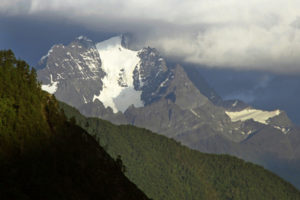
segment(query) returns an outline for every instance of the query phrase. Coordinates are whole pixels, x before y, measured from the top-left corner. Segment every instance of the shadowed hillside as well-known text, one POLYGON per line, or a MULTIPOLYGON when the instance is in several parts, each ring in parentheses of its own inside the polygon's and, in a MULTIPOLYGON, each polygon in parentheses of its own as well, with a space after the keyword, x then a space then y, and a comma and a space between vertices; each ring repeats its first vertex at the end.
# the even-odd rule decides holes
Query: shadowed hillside
POLYGON ((113 199, 148 199, 140 190, 123 175, 124 167, 120 158, 113 160, 93 138, 87 134, 85 130, 77 126, 74 119, 67 120, 63 112, 58 109, 58 104, 55 98, 40 89, 40 85, 37 83, 35 70, 30 68, 24 61, 16 60, 12 51, 0 51, 0 199, 7 199, 11 200, 16 199, 113 199))

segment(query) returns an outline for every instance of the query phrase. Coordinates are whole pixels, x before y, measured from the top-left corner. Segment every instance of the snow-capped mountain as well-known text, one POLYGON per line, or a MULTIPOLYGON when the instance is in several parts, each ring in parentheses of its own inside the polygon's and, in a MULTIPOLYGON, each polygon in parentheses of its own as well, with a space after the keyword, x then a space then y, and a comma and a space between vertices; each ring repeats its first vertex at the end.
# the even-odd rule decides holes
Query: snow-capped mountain
POLYGON ((239 100, 223 101, 217 94, 194 69, 180 66, 167 66, 165 60, 156 49, 148 47, 137 50, 132 50, 128 48, 126 36, 117 36, 101 42, 95 43, 86 37, 80 36, 68 45, 54 45, 38 64, 38 77, 42 82, 42 88, 52 94, 58 99, 78 108, 83 115, 106 119, 118 124, 131 124, 149 129, 158 133, 171 137, 192 148, 206 152, 219 153, 228 153, 258 163, 268 165, 268 159, 273 162, 280 157, 285 159, 291 155, 294 147, 290 147, 289 138, 296 134, 293 126, 284 111, 277 110, 273 111, 265 111, 252 108, 239 100), (269 147, 278 145, 274 149, 269 147))
POLYGON ((270 125, 286 134, 290 129, 291 124, 285 114, 279 110, 273 111, 263 111, 239 105, 244 105, 238 101, 234 101, 229 107, 213 90, 191 69, 184 70, 181 66, 167 67, 164 60, 156 49, 148 47, 136 51, 124 47, 126 36, 117 36, 101 42, 95 43, 82 35, 68 45, 55 45, 51 48, 46 56, 42 57, 39 66, 38 77, 43 83, 41 88, 56 96, 60 100, 68 103, 76 107, 85 115, 105 118, 116 123, 129 123, 148 128, 154 131, 173 137, 191 135, 183 133, 193 131, 200 132, 206 126, 210 127, 211 132, 217 133, 233 141, 242 141, 250 134, 255 132, 263 125, 270 125), (245 122, 252 120, 259 126, 245 126, 245 122), (272 120, 279 117, 284 118, 284 123, 272 120), (166 114, 168 118, 157 120, 166 114), (167 102, 166 107, 161 107, 163 102, 167 102), (178 107, 166 109, 169 105, 178 107), (175 110, 181 114, 174 115, 175 110), (184 113, 188 113, 186 117, 184 113))
POLYGON ((80 36, 73 42, 67 46, 61 45, 54 45, 49 51, 47 55, 42 58, 39 64, 43 69, 38 72, 38 76, 43 83, 42 88, 52 94, 54 94, 63 101, 69 102, 72 106, 77 106, 98 100, 107 108, 112 109, 114 113, 120 112, 124 113, 129 106, 141 107, 152 101, 152 92, 155 92, 156 87, 162 83, 167 75, 167 68, 163 58, 161 58, 156 50, 148 47, 137 51, 130 50, 122 46, 122 36, 114 37, 102 42, 94 44, 87 37, 80 36))
MULTIPOLYGON (((167 67, 165 62, 157 50, 149 47, 135 51, 124 47, 127 43, 126 36, 117 36, 101 42, 95 43, 82 35, 68 45, 55 45, 51 48, 46 56, 42 57, 38 67, 43 69, 38 71, 38 77, 43 83, 41 88, 55 95, 59 100, 64 101, 80 109, 85 115, 103 117, 117 123, 131 123, 145 127, 161 133, 167 134, 172 131, 172 137, 183 134, 183 132, 198 129, 205 119, 209 120, 208 124, 214 132, 221 132, 223 136, 227 137, 234 141, 240 141, 246 138, 243 128, 246 121, 252 120, 258 124, 268 125, 272 123, 272 127, 287 133, 291 124, 288 119, 282 120, 286 123, 273 122, 272 118, 285 117, 282 111, 263 111, 239 105, 244 105, 239 101, 235 101, 229 106, 212 90, 195 72, 190 69, 183 70, 182 66, 167 67), (144 111, 164 101, 171 102, 184 112, 188 112, 192 120, 181 119, 177 116, 172 115, 172 109, 168 111, 168 120, 160 125, 148 125, 156 122, 157 115, 152 120, 147 116, 141 116, 148 112, 144 111), (118 113, 120 117, 115 122, 111 117, 118 113), (177 125, 182 128, 177 129, 169 128, 177 125), (181 126, 185 120, 188 126, 181 126), (142 118, 149 118, 146 120, 139 120, 142 118)), ((150 111, 164 111, 164 108, 156 108, 150 111)), ((252 133, 258 130, 254 129, 246 133, 252 133)))

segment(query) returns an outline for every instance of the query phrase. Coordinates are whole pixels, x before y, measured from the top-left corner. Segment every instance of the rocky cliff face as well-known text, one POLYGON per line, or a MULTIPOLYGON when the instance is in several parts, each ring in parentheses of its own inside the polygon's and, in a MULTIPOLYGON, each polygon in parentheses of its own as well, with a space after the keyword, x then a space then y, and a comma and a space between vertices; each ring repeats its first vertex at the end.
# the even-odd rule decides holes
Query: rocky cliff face
POLYGON ((102 82, 101 80, 105 74, 101 67, 101 60, 98 52, 92 41, 84 37, 79 37, 67 46, 61 45, 54 45, 49 51, 47 55, 43 57, 38 65, 44 69, 38 71, 39 80, 43 82, 42 88, 53 94, 62 101, 68 102, 71 105, 77 107, 85 103, 92 102, 94 93, 97 94, 102 88, 102 82))

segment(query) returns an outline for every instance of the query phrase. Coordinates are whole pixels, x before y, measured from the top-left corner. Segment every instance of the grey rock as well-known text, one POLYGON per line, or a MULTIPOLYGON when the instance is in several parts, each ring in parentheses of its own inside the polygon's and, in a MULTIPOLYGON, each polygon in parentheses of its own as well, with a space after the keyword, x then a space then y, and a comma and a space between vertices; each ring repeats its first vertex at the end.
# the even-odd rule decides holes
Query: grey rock
POLYGON ((93 101, 93 96, 98 93, 102 88, 102 78, 105 74, 101 67, 101 60, 98 51, 92 41, 84 37, 79 37, 67 46, 61 45, 54 45, 49 52, 47 57, 43 59, 38 63, 39 67, 44 66, 43 70, 38 70, 38 79, 44 84, 49 84, 51 75, 53 81, 58 81, 58 88, 54 95, 60 100, 66 102, 74 107, 78 107, 83 104, 93 101))

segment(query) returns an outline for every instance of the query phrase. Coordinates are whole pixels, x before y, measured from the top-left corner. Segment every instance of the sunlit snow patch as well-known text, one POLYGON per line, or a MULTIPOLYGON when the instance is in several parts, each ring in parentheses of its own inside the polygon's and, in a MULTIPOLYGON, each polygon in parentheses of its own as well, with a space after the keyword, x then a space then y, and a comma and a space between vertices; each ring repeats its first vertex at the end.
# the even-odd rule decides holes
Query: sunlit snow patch
POLYGON ((275 128, 281 131, 282 133, 287 134, 290 130, 290 128, 277 126, 272 126, 275 128))
POLYGON ((129 106, 133 105, 136 107, 140 107, 144 106, 144 105, 141 99, 141 91, 135 91, 133 83, 133 72, 136 66, 140 67, 139 66, 140 59, 138 56, 138 51, 133 51, 122 47, 121 42, 121 37, 114 37, 107 40, 96 44, 102 63, 102 68, 106 75, 102 80, 103 84, 103 88, 99 96, 94 96, 93 100, 98 99, 103 103, 105 107, 111 107, 114 113, 119 111, 124 112, 129 106))
POLYGON ((56 92, 58 83, 59 83, 58 81, 54 82, 52 79, 52 74, 50 74, 50 84, 46 85, 43 85, 41 86, 42 90, 46 91, 51 94, 54 94, 56 92))
POLYGON ((232 122, 241 121, 245 121, 251 119, 252 119, 257 122, 264 124, 268 124, 268 119, 272 118, 279 115, 280 114, 280 110, 270 111, 266 111, 254 109, 245 109, 245 110, 234 112, 232 112, 226 111, 226 114, 230 117, 232 122))

